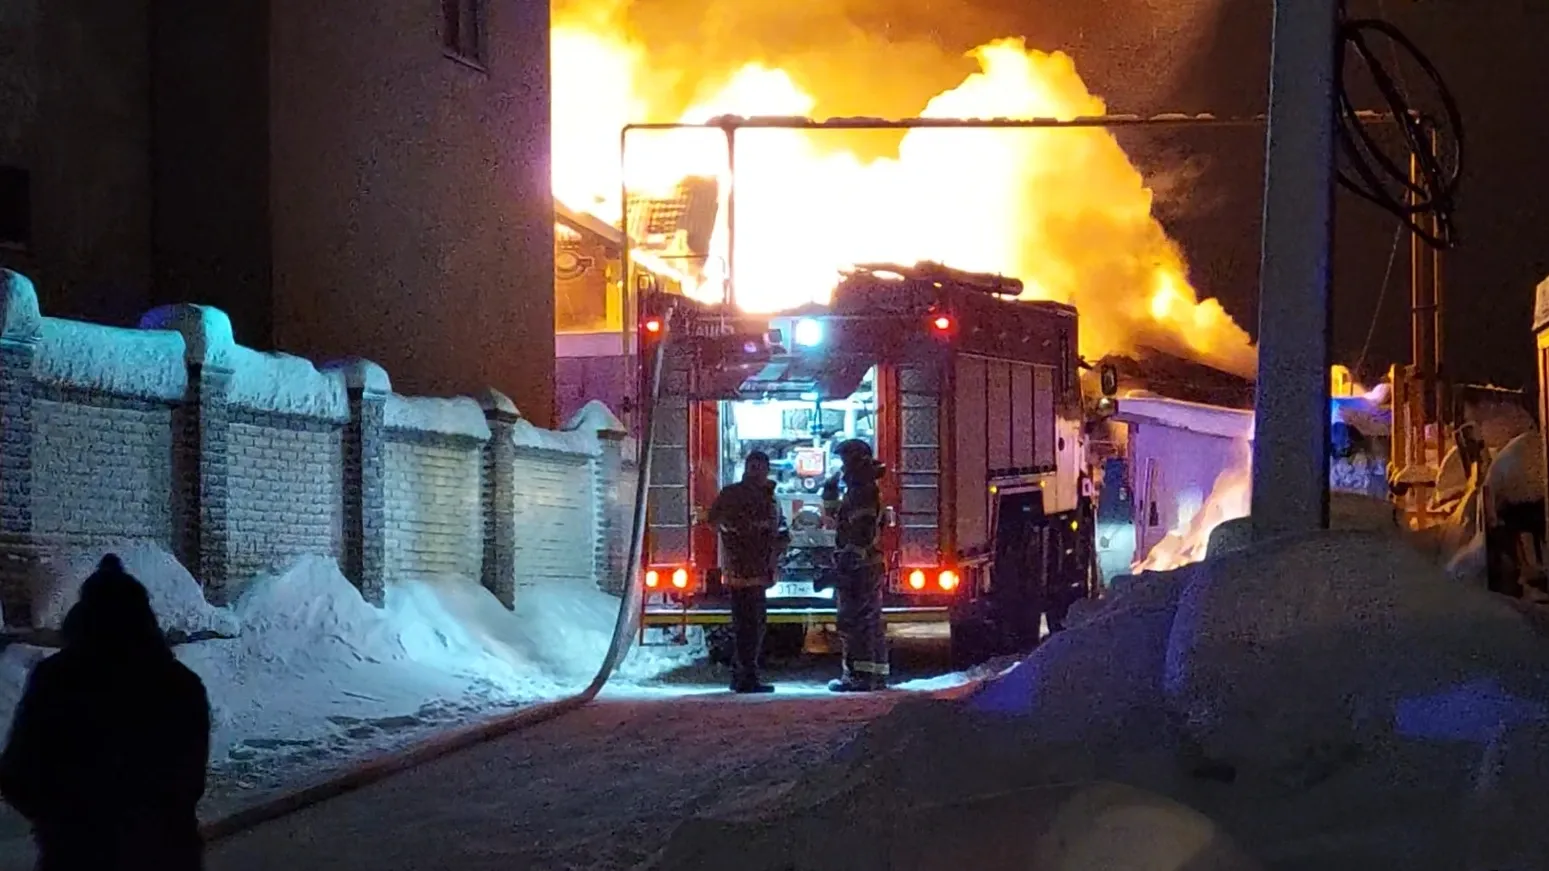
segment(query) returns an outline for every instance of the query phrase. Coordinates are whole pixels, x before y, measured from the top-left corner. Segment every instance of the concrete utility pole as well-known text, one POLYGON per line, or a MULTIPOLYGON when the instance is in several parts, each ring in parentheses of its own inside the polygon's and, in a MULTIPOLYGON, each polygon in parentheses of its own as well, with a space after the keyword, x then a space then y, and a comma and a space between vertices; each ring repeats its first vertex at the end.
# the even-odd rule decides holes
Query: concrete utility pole
POLYGON ((1333 213, 1336 60, 1338 49, 1338 0, 1275 0, 1264 212, 1255 439, 1253 446, 1251 525, 1254 538, 1327 528, 1330 410, 1331 261, 1333 213))

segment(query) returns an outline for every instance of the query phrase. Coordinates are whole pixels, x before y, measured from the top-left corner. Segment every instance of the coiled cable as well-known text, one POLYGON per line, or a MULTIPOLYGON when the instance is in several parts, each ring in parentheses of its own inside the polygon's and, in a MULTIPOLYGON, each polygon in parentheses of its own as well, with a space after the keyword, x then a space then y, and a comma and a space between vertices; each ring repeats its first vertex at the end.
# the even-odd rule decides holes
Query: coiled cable
POLYGON ((1455 198, 1464 167, 1464 124, 1455 97, 1431 59, 1400 29, 1384 19, 1344 18, 1340 24, 1340 48, 1337 66, 1339 112, 1343 120, 1339 138, 1346 165, 1338 171, 1338 180, 1344 188, 1398 217, 1414 234, 1435 248, 1454 248, 1458 241, 1454 222, 1455 198), (1377 141, 1367 118, 1352 98, 1351 58, 1357 59, 1366 67, 1410 155, 1414 171, 1389 156, 1377 141), (1399 73, 1379 60, 1373 48, 1374 37, 1388 40, 1396 61, 1399 50, 1408 55, 1434 86, 1441 111, 1439 118, 1416 111, 1410 97, 1396 80, 1399 73))

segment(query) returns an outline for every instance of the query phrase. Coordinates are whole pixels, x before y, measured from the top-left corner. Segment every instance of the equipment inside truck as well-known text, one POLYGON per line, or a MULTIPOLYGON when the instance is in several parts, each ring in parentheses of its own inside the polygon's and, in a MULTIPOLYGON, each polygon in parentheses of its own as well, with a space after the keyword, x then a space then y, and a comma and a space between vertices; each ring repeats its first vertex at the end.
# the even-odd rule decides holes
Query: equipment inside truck
POLYGON ((823 526, 821 492, 824 481, 839 471, 840 463, 832 449, 843 440, 858 438, 875 446, 876 416, 875 368, 866 373, 853 393, 843 398, 823 400, 815 390, 794 398, 725 400, 721 404, 722 437, 719 482, 723 487, 739 479, 747 455, 756 450, 765 452, 771 459, 771 477, 776 483, 776 498, 791 529, 792 542, 781 562, 780 578, 769 594, 771 599, 832 598, 832 590, 815 592, 812 584, 822 566, 828 565, 835 534, 823 526))

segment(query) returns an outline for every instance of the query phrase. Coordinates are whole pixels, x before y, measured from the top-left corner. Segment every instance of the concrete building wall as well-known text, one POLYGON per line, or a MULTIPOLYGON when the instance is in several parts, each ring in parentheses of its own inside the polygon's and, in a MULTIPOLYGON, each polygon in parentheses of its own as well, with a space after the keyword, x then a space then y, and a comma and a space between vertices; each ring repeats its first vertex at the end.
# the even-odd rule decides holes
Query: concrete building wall
POLYGON ((380 361, 407 391, 455 395, 491 385, 510 395, 526 418, 547 424, 553 420, 553 216, 549 172, 548 4, 511 0, 486 0, 486 51, 481 68, 450 58, 443 51, 441 4, 430 0, 322 0, 302 15, 283 14, 277 3, 271 16, 270 146, 275 171, 271 180, 274 261, 275 337, 278 346, 315 357, 348 353, 380 361))
POLYGON ((148 4, 123 0, 8 0, 0 5, 0 164, 25 170, 30 182, 31 240, 25 251, 0 247, 0 265, 30 270, 48 307, 64 316, 90 315, 96 319, 128 325, 144 310, 151 278, 150 215, 151 211, 148 4))
POLYGON ((33 237, 26 251, 0 248, 0 263, 30 274, 50 312, 128 325, 151 305, 201 300, 229 311, 238 341, 324 359, 356 356, 381 360, 408 391, 453 394, 492 385, 513 396, 526 418, 549 424, 553 418, 553 216, 549 188, 548 3, 486 0, 482 63, 462 63, 443 52, 442 7, 436 0, 327 0, 301 5, 268 1, 229 4, 176 0, 7 0, 0 8, 0 164, 30 173, 33 237))

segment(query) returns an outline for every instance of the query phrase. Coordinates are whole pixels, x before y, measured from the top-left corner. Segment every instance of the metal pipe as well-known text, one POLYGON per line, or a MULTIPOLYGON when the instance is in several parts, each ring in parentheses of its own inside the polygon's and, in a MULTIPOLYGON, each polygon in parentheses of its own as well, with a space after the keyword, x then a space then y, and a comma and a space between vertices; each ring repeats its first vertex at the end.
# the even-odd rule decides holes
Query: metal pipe
MULTIPOLYGON (((1070 119, 1041 118, 1023 119, 995 118, 991 119, 912 118, 894 119, 868 118, 840 118, 818 119, 782 116, 749 117, 729 116, 700 123, 662 122, 629 124, 626 129, 657 130, 693 129, 729 129, 873 130, 942 129, 1074 129, 1147 127, 1170 128, 1193 127, 1257 129, 1266 127, 1270 120, 1268 115, 1221 117, 1207 114, 1191 115, 1174 113, 1144 117, 1129 115, 1084 116, 1070 119)), ((1362 110, 1356 115, 1363 124, 1384 124, 1393 122, 1393 114, 1362 110)), ((1331 0, 1314 0, 1323 4, 1331 0)))
POLYGON ((735 264, 737 247, 736 224, 736 136, 737 126, 729 124, 724 127, 727 144, 727 248, 726 271, 724 282, 723 297, 728 307, 735 305, 735 264))
POLYGON ((1274 13, 1270 108, 1267 143, 1258 361, 1252 470, 1251 523, 1255 538, 1328 528, 1331 257, 1333 220, 1335 112, 1339 0, 1275 0, 1274 13))

